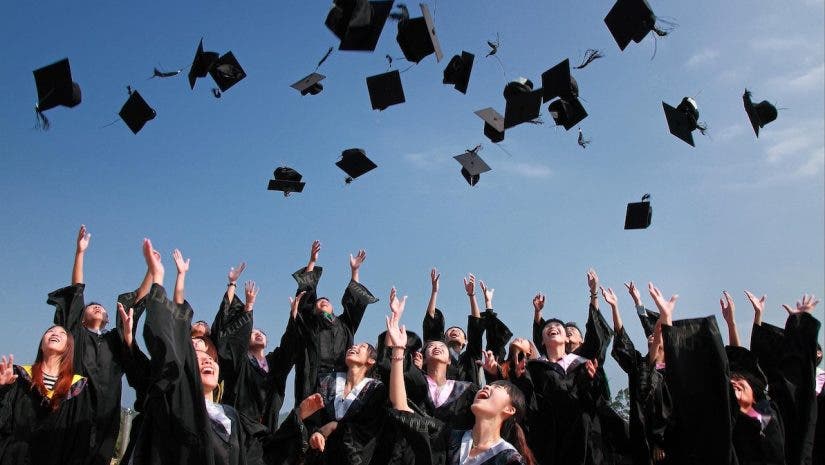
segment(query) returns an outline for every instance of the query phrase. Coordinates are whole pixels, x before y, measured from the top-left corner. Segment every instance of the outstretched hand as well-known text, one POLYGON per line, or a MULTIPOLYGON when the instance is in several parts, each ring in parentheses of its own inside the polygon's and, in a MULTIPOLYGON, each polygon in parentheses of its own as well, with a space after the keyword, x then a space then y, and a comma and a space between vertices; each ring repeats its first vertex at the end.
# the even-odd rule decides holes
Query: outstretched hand
POLYGON ((396 347, 406 347, 407 341, 407 335, 405 325, 399 325, 400 321, 400 317, 403 312, 406 301, 406 295, 402 300, 398 301, 395 290, 393 287, 390 296, 390 307, 392 312, 391 315, 386 317, 387 325, 387 333, 391 343, 390 345, 396 347))
POLYGON ((14 356, 9 354, 8 359, 4 355, 0 360, 0 386, 7 385, 14 383, 18 377, 14 372, 14 356))
POLYGON ((291 318, 294 319, 297 317, 299 307, 301 299, 303 298, 307 291, 302 291, 294 297, 289 297, 291 318))
POLYGON ((154 283, 162 284, 162 281, 164 273, 164 268, 161 259, 160 253, 153 248, 151 240, 147 238, 144 238, 142 251, 147 265, 148 272, 153 276, 154 283))
POLYGON ((651 281, 648 286, 649 292, 661 314, 664 319, 665 323, 669 325, 672 318, 672 314, 679 295, 672 295, 669 300, 665 300, 660 290, 654 286, 654 285, 651 281))
POLYGON ((599 280, 598 276, 593 268, 590 268, 587 273, 587 281, 590 291, 591 295, 596 294, 596 291, 599 286, 599 280))
POLYGON ((401 317, 403 314, 405 307, 407 296, 405 296, 400 301, 397 297, 397 292, 395 287, 392 287, 390 293, 390 309, 392 313, 393 317, 400 321, 401 317))
POLYGON ((182 254, 179 249, 173 249, 172 256, 174 261, 176 265, 178 274, 183 274, 187 273, 189 269, 190 259, 188 258, 184 261, 182 254))
POLYGON ((600 286, 601 293, 605 301, 613 308, 617 308, 617 298, 612 288, 605 288, 600 286))
POLYGON ((499 365, 492 351, 488 350, 482 352, 483 359, 481 363, 483 368, 486 373, 497 375, 498 373, 499 365))
POLYGON ((81 225, 78 232, 77 243, 77 250, 76 248, 77 253, 83 253, 88 248, 91 238, 91 234, 87 232, 86 225, 81 225))
POLYGON ((117 308, 123 327, 123 339, 127 347, 131 347, 133 343, 134 313, 134 309, 129 307, 128 314, 121 302, 117 302, 117 308))
POLYGON ((782 307, 787 311, 789 315, 800 313, 812 313, 813 310, 820 301, 813 295, 804 294, 801 301, 796 301, 796 307, 797 308, 793 309, 786 304, 782 304, 782 307))
POLYGON ((430 278, 431 276, 432 293, 436 293, 440 290, 439 289, 440 274, 436 268, 435 267, 431 269, 430 278))
POLYGON ((255 302, 259 289, 255 282, 250 280, 245 283, 245 311, 251 311, 255 302))
POLYGON ((352 271, 358 270, 365 260, 366 258, 366 254, 365 250, 361 249, 354 257, 351 253, 350 256, 350 266, 352 271))
POLYGON ((467 277, 463 279, 464 287, 466 292, 468 296, 473 296, 475 293, 475 276, 470 273, 467 277))
POLYGON ((734 323, 735 313, 735 305, 731 297, 727 291, 723 291, 723 296, 720 300, 720 306, 723 318, 728 325, 734 323))
POLYGON ((633 300, 635 306, 641 306, 641 296, 633 281, 628 282, 624 284, 633 300))
POLYGON ((242 262, 236 267, 230 267, 228 274, 228 281, 231 283, 236 283, 239 278, 245 269, 246 265, 246 262, 242 262))
POLYGON ((598 359, 594 359, 585 361, 585 367, 588 377, 592 379, 595 378, 599 364, 598 359))
POLYGON ((317 262, 319 254, 321 249, 321 245, 320 241, 316 240, 314 240, 311 246, 310 262, 315 263, 313 262, 317 262))
POLYGON ((319 410, 324 407, 324 402, 323 398, 319 393, 315 393, 302 400, 299 406, 299 417, 303 420, 311 416, 319 410))
POLYGON ((482 291, 487 308, 492 308, 492 303, 493 295, 495 290, 487 287, 484 281, 480 281, 479 283, 482 291))
POLYGON ((746 290, 745 293, 746 296, 752 305, 755 313, 757 313, 761 316, 762 312, 763 312, 767 297, 767 295, 762 295, 762 297, 758 298, 752 293, 746 290))

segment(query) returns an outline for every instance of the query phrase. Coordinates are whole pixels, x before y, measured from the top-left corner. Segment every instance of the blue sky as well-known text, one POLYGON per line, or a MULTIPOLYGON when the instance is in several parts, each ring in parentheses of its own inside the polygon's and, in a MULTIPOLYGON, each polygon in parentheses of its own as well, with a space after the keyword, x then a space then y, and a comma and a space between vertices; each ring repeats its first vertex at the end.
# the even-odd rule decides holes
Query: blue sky
MULTIPOLYGON (((389 21, 374 54, 335 51, 319 71, 327 76, 322 94, 303 97, 287 86, 310 72, 335 38, 323 25, 329 2, 198 2, 198 7, 168 2, 14 2, 5 8, 0 33, 9 67, 0 77, 5 96, 0 112, 4 170, 0 173, 3 300, 0 353, 14 353, 20 363, 33 360, 38 339, 52 318, 45 294, 69 282, 77 226, 84 222, 94 234, 86 265, 87 297, 106 303, 111 312, 116 294, 135 287, 144 273, 139 242, 149 236, 164 254, 170 287, 175 275, 169 252, 177 246, 192 262, 186 290, 199 318, 211 320, 226 283, 226 270, 242 259, 249 263, 244 277, 261 285, 255 320, 275 341, 283 329, 294 284, 289 274, 306 263, 312 239, 323 241, 321 293, 337 297, 348 281, 348 253, 368 249, 361 280, 383 300, 370 308, 355 339, 373 341, 383 325, 390 286, 409 296, 406 324, 418 330, 428 296, 430 267, 442 270, 441 306, 450 324, 464 324, 468 310, 460 279, 470 271, 496 289, 494 305, 517 335, 529 335, 532 295, 540 289, 549 295, 545 314, 584 322, 587 300, 586 269, 595 266, 604 284, 616 289, 634 341, 643 342, 621 281, 656 282, 666 294, 679 293, 678 317, 718 314, 718 299, 723 288, 735 295, 740 330, 747 341, 752 313, 741 290, 768 293, 768 322, 782 323, 781 303, 792 303, 804 292, 825 295, 824 121, 825 55, 822 0, 650 2, 656 14, 679 25, 672 34, 654 43, 652 35, 621 53, 602 22, 612 1, 496 2, 443 0, 430 4, 446 59, 437 64, 432 55, 401 75, 407 102, 380 112, 371 110, 364 78, 388 70, 384 55, 402 56, 389 21), (523 75, 539 84, 541 73, 565 58, 577 63, 587 48, 600 48, 607 56, 574 73, 589 116, 580 126, 593 143, 584 151, 576 145, 576 131, 554 128, 544 106, 544 125, 523 125, 508 131, 501 150, 485 139, 475 110, 490 106, 503 110, 502 89, 507 81, 523 75), (201 36, 208 51, 233 52, 249 76, 216 100, 207 77, 191 91, 184 77, 147 80, 155 66, 170 69, 188 66, 201 36), (84 91, 82 104, 49 111, 51 131, 33 130, 36 92, 30 71, 69 56, 74 78, 84 91), (711 131, 691 148, 668 133, 660 101, 675 105, 685 96, 694 96, 711 131), (114 119, 127 96, 126 84, 136 88, 159 114, 136 136, 114 119), (745 87, 780 107, 779 118, 754 137, 740 100, 745 87), (334 163, 343 149, 361 147, 380 167, 347 187, 334 163), (467 96, 440 82, 449 57, 463 49, 477 55, 467 96), (481 142, 481 155, 492 168, 473 189, 464 182, 452 157, 481 142), (265 189, 273 170, 284 163, 302 172, 306 191, 286 198, 265 189), (623 231, 625 204, 651 193, 654 224, 646 231, 623 231), (484 54, 498 33, 502 66, 484 54)), ((627 383, 611 361, 607 371, 615 387, 627 383)))

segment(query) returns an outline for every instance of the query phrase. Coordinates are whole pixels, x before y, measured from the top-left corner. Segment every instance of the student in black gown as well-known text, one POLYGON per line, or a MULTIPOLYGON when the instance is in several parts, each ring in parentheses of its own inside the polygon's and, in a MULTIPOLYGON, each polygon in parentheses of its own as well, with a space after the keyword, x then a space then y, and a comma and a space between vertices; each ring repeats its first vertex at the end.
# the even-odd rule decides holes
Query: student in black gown
POLYGON ((124 372, 124 344, 120 331, 104 331, 109 320, 107 312, 103 306, 95 302, 86 304, 84 298, 84 258, 92 236, 82 224, 77 237, 71 285, 57 290, 49 294, 47 302, 55 307, 54 323, 63 326, 73 335, 75 342, 74 362, 77 372, 88 378, 91 395, 96 414, 96 432, 92 463, 102 465, 108 465, 114 454, 115 443, 119 432, 121 403, 121 382, 124 372))
MULTIPOLYGON (((212 327, 212 338, 218 348, 222 377, 224 384, 222 402, 231 405, 249 417, 259 421, 273 431, 277 428, 278 418, 285 394, 286 379, 292 367, 293 358, 291 353, 294 349, 290 342, 290 336, 296 332, 288 327, 281 339, 281 345, 266 354, 267 336, 263 330, 253 327, 254 319, 253 309, 259 288, 250 280, 244 285, 245 302, 241 302, 235 292, 243 265, 237 269, 231 268, 228 276, 229 283, 212 327)), ((293 323, 294 319, 290 316, 288 325, 293 323)))
POLYGON ((352 346, 346 353, 345 361, 348 371, 330 374, 320 380, 319 391, 326 407, 305 421, 311 433, 309 443, 314 452, 308 456, 307 464, 339 464, 344 465, 367 464, 371 462, 378 443, 378 438, 384 424, 388 391, 381 381, 370 377, 375 364, 377 355, 376 349, 370 344, 364 342, 352 346))
POLYGON ((53 326, 44 333, 39 343, 35 363, 31 366, 16 366, 12 356, 0 358, 0 465, 34 464, 39 465, 80 465, 88 463, 95 446, 93 442, 95 425, 91 393, 87 378, 77 375, 73 367, 74 341, 71 333, 61 326, 53 326))
MULTIPOLYGON (((475 295, 475 275, 469 274, 464 280, 464 288, 470 302, 470 313, 468 317, 467 332, 456 325, 445 329, 445 321, 443 313, 436 307, 439 288, 440 275, 435 268, 431 272, 432 290, 424 320, 422 334, 425 342, 433 340, 439 340, 445 342, 449 350, 450 363, 447 374, 447 379, 469 382, 479 385, 479 366, 482 359, 482 338, 484 330, 484 325, 475 295)), ((485 295, 485 302, 488 302, 488 289, 482 283, 482 291, 485 295)), ((489 300, 491 307, 492 293, 490 289, 489 300)))
POLYGON ((667 464, 707 464, 732 465, 737 463, 732 439, 735 414, 738 407, 732 395, 728 360, 714 316, 673 321, 672 315, 678 296, 667 298, 650 282, 649 291, 660 313, 666 363, 665 378, 671 396, 673 408, 665 458, 667 464))
POLYGON ((387 318, 388 333, 392 342, 393 349, 390 388, 390 398, 393 408, 390 412, 391 418, 406 431, 417 458, 416 463, 429 463, 440 465, 470 465, 535 464, 518 422, 524 415, 524 396, 513 384, 502 381, 487 385, 478 392, 471 407, 475 418, 472 428, 466 431, 453 429, 437 419, 414 412, 408 405, 403 378, 403 364, 406 341, 406 330, 399 323, 407 299, 396 299, 393 291, 390 304, 392 315, 387 318))
POLYGON ((151 383, 146 396, 144 421, 128 464, 174 464, 255 465, 263 463, 260 438, 266 435, 266 428, 229 406, 214 403, 213 394, 218 386, 219 370, 216 350, 205 337, 198 346, 201 350, 196 350, 190 335, 192 312, 191 307, 177 305, 167 298, 163 283, 164 270, 158 254, 154 254, 151 242, 145 239, 143 249, 145 258, 153 279, 153 284, 146 299, 146 319, 143 334, 151 359, 151 383))
MULTIPOLYGON (((661 337, 661 325, 656 325, 653 332, 648 339, 648 353, 644 357, 636 350, 623 324, 618 307, 618 300, 612 289, 602 288, 603 299, 611 306, 615 338, 611 355, 628 377, 629 399, 629 427, 631 455, 635 464, 650 464, 664 462, 666 455, 666 444, 668 420, 671 408, 669 394, 664 379, 664 353, 661 337)), ((631 282, 625 285, 633 298, 635 287, 631 282)))
POLYGON ((294 356, 295 368, 295 392, 296 404, 316 391, 320 378, 337 370, 341 371, 345 369, 344 359, 347 349, 353 345, 353 336, 359 327, 367 306, 378 300, 359 282, 360 268, 366 258, 366 253, 362 250, 355 256, 350 255, 351 279, 345 291, 341 302, 343 310, 340 315, 335 315, 333 306, 327 297, 317 297, 317 286, 322 273, 322 267, 316 265, 321 248, 320 242, 314 240, 311 250, 310 259, 306 267, 297 271, 292 275, 299 285, 295 295, 305 292, 298 312, 294 320, 295 338, 297 350, 294 356))
POLYGON ((755 315, 751 338, 751 350, 756 357, 767 378, 769 396, 775 403, 784 423, 785 433, 785 460, 788 465, 810 464, 812 459, 817 418, 817 412, 815 384, 816 372, 815 362, 816 354, 816 342, 818 338, 820 322, 811 314, 819 301, 812 296, 805 295, 794 307, 783 305, 788 314, 784 329, 762 322, 762 315, 766 298, 758 299, 748 292, 748 297, 754 307, 755 315))

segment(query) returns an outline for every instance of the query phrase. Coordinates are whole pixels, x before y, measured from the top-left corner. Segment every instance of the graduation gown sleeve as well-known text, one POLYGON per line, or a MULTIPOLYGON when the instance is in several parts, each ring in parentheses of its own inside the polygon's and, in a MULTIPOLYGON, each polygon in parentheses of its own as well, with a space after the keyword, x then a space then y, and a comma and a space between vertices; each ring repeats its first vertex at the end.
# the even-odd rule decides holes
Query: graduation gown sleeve
POLYGON ((505 356, 507 345, 513 334, 504 322, 499 319, 497 314, 491 309, 487 309, 481 314, 486 340, 486 350, 492 351, 495 356, 498 360, 503 360, 505 356))
POLYGON ((434 312, 434 316, 432 317, 427 313, 424 318, 422 326, 422 331, 423 341, 425 342, 433 340, 442 340, 444 336, 445 326, 445 322, 443 314, 437 307, 434 312))

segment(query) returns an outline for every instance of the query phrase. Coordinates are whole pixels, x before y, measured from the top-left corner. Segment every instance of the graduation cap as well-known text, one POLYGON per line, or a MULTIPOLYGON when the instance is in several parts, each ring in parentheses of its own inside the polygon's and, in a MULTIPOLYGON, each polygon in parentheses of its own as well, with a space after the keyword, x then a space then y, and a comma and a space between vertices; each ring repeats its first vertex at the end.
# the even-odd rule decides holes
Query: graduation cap
POLYGON ((392 8, 393 1, 335 0, 324 24, 340 39, 339 50, 360 51, 374 51, 376 47, 387 18, 392 8))
POLYGON ((631 40, 637 43, 641 42, 648 33, 653 31, 661 37, 668 33, 655 27, 656 17, 646 0, 618 0, 608 13, 604 20, 611 34, 622 51, 628 46, 631 40))
POLYGON ((505 129, 504 124, 504 117, 494 109, 489 107, 484 109, 475 111, 474 113, 485 121, 484 130, 484 135, 494 143, 500 142, 504 140, 504 133, 505 129))
POLYGON ((477 153, 480 147, 479 145, 473 149, 469 150, 462 154, 453 157, 462 165, 461 173, 470 186, 475 186, 480 178, 480 174, 486 172, 491 171, 491 169, 481 157, 477 153))
POLYGON ((49 125, 48 121, 42 113, 57 106, 73 107, 81 103, 81 91, 79 85, 72 80, 68 57, 33 71, 38 96, 38 100, 35 107, 40 123, 45 130, 49 125))
POLYGON ((524 78, 507 83, 503 92, 506 101, 504 121, 504 128, 506 129, 517 125, 523 123, 531 121, 539 117, 541 109, 542 89, 533 90, 533 85, 531 81, 524 78))
POLYGON ((461 55, 454 55, 445 69, 443 75, 443 84, 454 84, 454 88, 460 92, 466 94, 470 76, 472 70, 474 59, 474 55, 463 50, 461 55))
POLYGON ((411 62, 417 63, 427 56, 431 54, 435 53, 437 62, 440 62, 443 56, 439 41, 435 31, 434 23, 427 4, 421 3, 420 6, 423 16, 416 18, 406 18, 399 21, 398 26, 397 41, 406 59, 411 62))
POLYGON ((219 53, 210 51, 205 52, 203 48, 203 39, 201 38, 193 61, 188 73, 188 79, 191 89, 194 89, 196 79, 205 77, 209 72, 213 64, 219 57, 219 53))
POLYGON ((767 124, 777 119, 778 114, 776 107, 772 104, 765 100, 755 104, 751 101, 751 92, 746 89, 742 97, 745 109, 754 131, 757 137, 759 136, 759 129, 763 127, 767 124))
POLYGON ((699 115, 698 106, 693 98, 684 97, 679 105, 675 108, 663 102, 662 103, 669 130, 672 134, 690 145, 695 147, 692 132, 697 129, 704 133, 705 127, 698 122, 699 115))
POLYGON ((138 91, 135 90, 130 92, 129 97, 120 110, 119 115, 134 134, 137 134, 144 126, 147 122, 155 118, 156 114, 155 110, 142 98, 138 91))
POLYGON ((383 110, 390 106, 406 102, 405 98, 399 72, 397 69, 389 72, 377 75, 367 77, 366 81, 373 110, 374 109, 383 110))
POLYGON ((218 58, 209 70, 209 73, 217 84, 221 92, 224 92, 242 80, 247 76, 245 72, 231 51, 218 58))
POLYGON ((359 148, 346 149, 342 152, 341 159, 334 164, 340 168, 348 175, 345 181, 348 185, 356 178, 378 167, 377 165, 367 157, 365 151, 359 148))
POLYGON ((289 196, 293 192, 302 192, 306 183, 301 181, 303 176, 292 168, 286 167, 278 167, 274 172, 274 179, 270 180, 268 184, 268 190, 273 190, 282 191, 285 197, 289 196))
POLYGON ((649 201, 650 195, 648 194, 644 194, 641 202, 631 203, 627 205, 625 224, 624 229, 645 229, 650 226, 652 218, 652 208, 649 201))
POLYGON ((573 99, 579 96, 577 80, 571 75, 569 59, 568 58, 546 71, 542 75, 542 80, 543 102, 546 103, 557 97, 565 99, 573 99))
POLYGON ((324 87, 320 83, 321 80, 325 79, 325 76, 315 72, 314 72, 289 86, 300 92, 302 96, 309 94, 316 95, 322 91, 324 87))
POLYGON ((564 126, 565 130, 569 130, 588 116, 588 114, 578 98, 570 99, 557 99, 550 103, 548 109, 556 125, 564 126))

